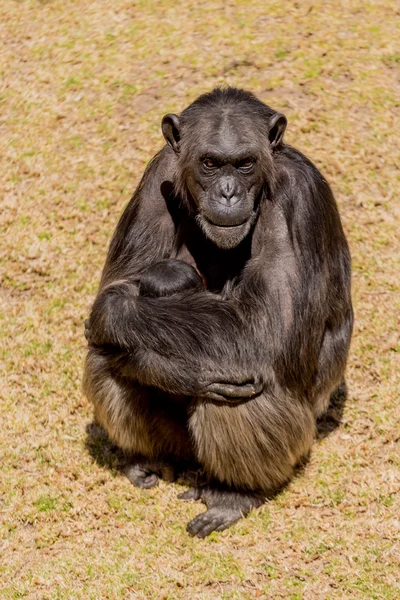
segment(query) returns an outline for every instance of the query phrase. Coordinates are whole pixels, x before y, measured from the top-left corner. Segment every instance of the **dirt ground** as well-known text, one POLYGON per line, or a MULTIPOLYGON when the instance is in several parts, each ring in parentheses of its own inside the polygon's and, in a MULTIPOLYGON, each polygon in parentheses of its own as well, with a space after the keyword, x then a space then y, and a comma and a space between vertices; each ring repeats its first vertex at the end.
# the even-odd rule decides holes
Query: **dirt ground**
MULTIPOLYGON (((173 599, 194 600, 276 598, 291 599, 400 599, 400 353, 400 217, 399 190, 400 11, 392 0, 373 2, 354 0, 286 2, 262 1, 188 2, 129 0, 2 0, 0 7, 0 177, 2 193, 0 203, 0 425, 0 594, 1 598, 64 599, 173 599), (80 391, 84 354, 83 321, 94 298, 110 235, 148 160, 161 146, 160 118, 168 111, 179 112, 199 94, 223 83, 247 88, 289 118, 287 141, 302 150, 321 168, 335 190, 353 257, 353 292, 356 320, 347 378, 349 392, 339 428, 316 442, 310 462, 282 494, 227 531, 203 540, 189 538, 185 531, 186 522, 200 512, 202 506, 178 501, 179 485, 162 483, 151 491, 136 490, 117 470, 117 456, 92 421, 92 409, 80 391)), ((339 409, 332 409, 331 424, 339 419, 339 409)))

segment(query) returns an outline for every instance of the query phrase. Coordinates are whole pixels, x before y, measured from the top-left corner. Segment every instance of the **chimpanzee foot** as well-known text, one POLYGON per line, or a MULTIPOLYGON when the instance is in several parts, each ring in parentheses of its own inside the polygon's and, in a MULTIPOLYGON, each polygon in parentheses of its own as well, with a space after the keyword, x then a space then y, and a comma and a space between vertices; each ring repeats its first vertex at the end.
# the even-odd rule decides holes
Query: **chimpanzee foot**
POLYGON ((123 469, 123 471, 131 483, 136 486, 145 489, 151 488, 157 485, 160 477, 166 481, 171 482, 175 480, 175 471, 172 465, 159 462, 138 462, 127 464, 123 469))
POLYGON ((124 467, 123 471, 131 483, 136 486, 144 489, 148 489, 154 487, 158 484, 158 475, 149 469, 142 466, 138 464, 129 464, 124 467))
POLYGON ((248 494, 237 492, 225 491, 209 488, 204 488, 201 492, 201 499, 206 503, 208 510, 196 517, 188 523, 187 528, 188 533, 192 536, 205 537, 214 531, 221 531, 229 527, 248 514, 251 509, 261 506, 265 499, 262 494, 248 494))
POLYGON ((190 500, 199 500, 201 497, 201 488, 192 487, 190 488, 184 492, 178 495, 179 500, 180 499, 189 501, 190 500))
POLYGON ((239 520, 244 515, 238 510, 225 508, 219 507, 220 508, 215 507, 201 514, 200 514, 188 523, 187 528, 188 533, 192 536, 197 536, 201 538, 205 537, 214 531, 221 531, 229 527, 239 520))

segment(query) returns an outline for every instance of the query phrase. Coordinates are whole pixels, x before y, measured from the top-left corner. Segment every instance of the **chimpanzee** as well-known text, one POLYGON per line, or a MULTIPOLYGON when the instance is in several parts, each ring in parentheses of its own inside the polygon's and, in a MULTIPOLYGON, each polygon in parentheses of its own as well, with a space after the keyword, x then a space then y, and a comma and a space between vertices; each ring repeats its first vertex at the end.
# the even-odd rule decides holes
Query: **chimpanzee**
POLYGON ((95 408, 95 416, 113 441, 131 455, 130 478, 137 486, 148 487, 155 484, 161 465, 197 464, 202 474, 197 486, 183 496, 204 500, 208 509, 188 523, 189 534, 201 536, 227 528, 290 479, 297 464, 311 451, 317 418, 326 411, 331 394, 343 380, 353 323, 350 289, 350 257, 337 206, 327 181, 302 153, 283 142, 287 119, 246 91, 228 87, 202 95, 179 115, 169 114, 162 119, 162 130, 167 143, 150 162, 138 187, 121 218, 112 239, 97 296, 92 307, 86 333, 89 342, 84 387, 95 408), (207 284, 187 294, 177 279, 177 292, 160 298, 142 292, 147 269, 158 261, 173 258, 193 265, 207 284))

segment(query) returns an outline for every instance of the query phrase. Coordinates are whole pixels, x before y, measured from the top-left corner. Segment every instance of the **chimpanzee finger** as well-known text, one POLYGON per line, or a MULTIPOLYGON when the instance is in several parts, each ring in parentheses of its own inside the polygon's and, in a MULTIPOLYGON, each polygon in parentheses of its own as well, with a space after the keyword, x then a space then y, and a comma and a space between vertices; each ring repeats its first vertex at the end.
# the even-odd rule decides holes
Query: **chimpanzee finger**
POLYGON ((259 395, 263 389, 262 383, 255 383, 236 384, 221 382, 216 382, 206 387, 207 396, 211 398, 210 394, 216 395, 228 399, 237 399, 250 398, 259 395))

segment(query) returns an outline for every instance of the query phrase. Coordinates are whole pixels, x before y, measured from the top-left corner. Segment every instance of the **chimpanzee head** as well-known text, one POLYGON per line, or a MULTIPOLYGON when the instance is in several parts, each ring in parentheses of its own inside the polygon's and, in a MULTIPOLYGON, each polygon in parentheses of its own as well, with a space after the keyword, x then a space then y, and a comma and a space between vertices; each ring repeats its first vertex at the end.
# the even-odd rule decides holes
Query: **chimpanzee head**
POLYGON ((178 116, 174 114, 167 114, 162 121, 162 129, 165 139, 177 155, 176 190, 188 205, 205 235, 219 247, 227 249, 235 247, 246 237, 257 217, 259 203, 262 195, 273 187, 274 177, 274 152, 279 149, 287 123, 286 117, 261 102, 250 93, 233 88, 217 89, 212 92, 201 96, 178 116))
POLYGON ((139 287, 139 295, 154 298, 168 297, 177 293, 182 294, 201 291, 205 289, 205 286, 200 275, 193 266, 181 260, 175 259, 164 259, 150 265, 141 275, 139 287))

